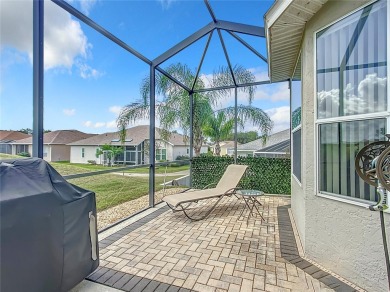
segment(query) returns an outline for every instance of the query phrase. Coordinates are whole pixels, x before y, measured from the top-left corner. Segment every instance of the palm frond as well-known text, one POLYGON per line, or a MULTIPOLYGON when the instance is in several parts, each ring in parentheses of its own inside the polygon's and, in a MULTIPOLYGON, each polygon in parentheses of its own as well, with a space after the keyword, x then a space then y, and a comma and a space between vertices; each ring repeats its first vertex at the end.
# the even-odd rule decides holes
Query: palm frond
POLYGON ((148 103, 140 102, 135 102, 130 104, 123 107, 117 119, 117 125, 120 130, 120 138, 123 142, 126 138, 126 128, 131 122, 135 122, 138 120, 148 118, 150 114, 150 108, 148 103))
MULTIPOLYGON (((254 126, 258 127, 262 134, 266 137, 268 136, 273 127, 273 123, 268 114, 261 109, 254 107, 250 105, 239 105, 237 108, 237 112, 239 120, 243 124, 245 120, 251 122, 254 126)), ((235 111, 234 107, 228 107, 221 110, 229 117, 234 119, 235 111)))

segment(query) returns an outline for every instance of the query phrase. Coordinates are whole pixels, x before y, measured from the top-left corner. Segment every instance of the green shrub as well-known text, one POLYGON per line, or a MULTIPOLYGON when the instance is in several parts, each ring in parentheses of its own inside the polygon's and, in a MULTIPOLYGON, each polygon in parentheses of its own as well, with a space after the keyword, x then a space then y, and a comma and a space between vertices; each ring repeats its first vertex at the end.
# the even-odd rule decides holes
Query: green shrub
POLYGON ((20 156, 27 157, 31 157, 30 153, 26 152, 21 152, 17 154, 20 156))
POLYGON ((175 162, 171 163, 167 166, 172 167, 177 167, 181 166, 181 163, 178 163, 175 162))
MULTIPOLYGON (((291 161, 287 158, 275 158, 253 157, 237 157, 237 164, 248 165, 248 169, 239 184, 239 187, 246 189, 256 189, 272 194, 291 194, 291 161)), ((219 157, 201 156, 193 158, 192 165, 192 174, 193 172, 192 182, 194 188, 202 188, 208 184, 218 182, 222 176, 228 165, 233 164, 235 158, 227 156, 219 157)))
POLYGON ((176 160, 188 160, 191 158, 189 156, 185 155, 180 155, 176 157, 176 160))

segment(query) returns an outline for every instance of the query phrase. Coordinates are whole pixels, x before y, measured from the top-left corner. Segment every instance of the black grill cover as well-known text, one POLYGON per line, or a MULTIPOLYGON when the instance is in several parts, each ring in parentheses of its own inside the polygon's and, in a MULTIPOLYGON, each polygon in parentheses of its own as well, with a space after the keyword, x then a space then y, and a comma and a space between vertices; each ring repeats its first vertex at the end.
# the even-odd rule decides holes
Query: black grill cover
POLYGON ((6 160, 0 163, 0 292, 37 291, 67 291, 75 286, 99 266, 96 219, 96 207, 95 194, 67 182, 58 172, 42 159, 32 158, 28 159, 6 160), (96 248, 94 253, 92 245, 96 248))

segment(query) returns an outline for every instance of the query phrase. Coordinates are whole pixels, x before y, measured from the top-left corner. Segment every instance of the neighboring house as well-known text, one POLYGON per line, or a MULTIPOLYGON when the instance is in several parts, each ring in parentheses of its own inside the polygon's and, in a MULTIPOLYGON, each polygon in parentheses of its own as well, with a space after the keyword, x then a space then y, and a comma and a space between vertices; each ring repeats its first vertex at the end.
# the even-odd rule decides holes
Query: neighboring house
MULTIPOLYGON (((234 141, 222 141, 219 143, 221 148, 220 154, 221 156, 229 154, 228 153, 228 149, 230 148, 234 148, 234 141)), ((216 143, 210 146, 210 147, 214 155, 216 153, 215 150, 216 143)), ((239 145, 241 144, 237 142, 237 145, 239 145)))
MULTIPOLYGON (((124 147, 124 152, 115 159, 115 163, 136 165, 149 163, 149 125, 142 125, 126 129, 126 138, 123 144, 120 140, 120 132, 113 132, 97 135, 93 137, 71 143, 69 145, 71 148, 70 162, 75 163, 87 163, 94 160, 97 164, 107 164, 108 160, 105 153, 96 157, 96 153, 100 147, 106 144, 120 147, 124 147)), ((179 156, 189 156, 190 151, 189 142, 185 142, 185 137, 177 133, 172 133, 168 141, 163 140, 159 134, 160 129, 156 128, 155 139, 156 137, 156 161, 175 160, 179 156)), ((206 145, 201 148, 201 153, 207 153, 207 147, 206 145)))
MULTIPOLYGON (((237 146, 237 156, 246 156, 279 157, 284 157, 289 156, 290 133, 290 129, 287 129, 268 136, 265 145, 262 138, 243 144, 237 146)), ((228 155, 234 155, 234 147, 228 149, 228 155)))
MULTIPOLYGON (((10 144, 16 140, 27 138, 32 136, 31 135, 16 131, 4 130, 0 130, 0 153, 11 154, 17 154, 12 152, 12 144, 10 144)), ((25 151, 20 151, 17 153, 23 152, 25 151)))
MULTIPOLYGON (((76 141, 97 135, 95 134, 89 134, 75 130, 57 130, 43 134, 43 159, 47 161, 70 161, 70 147, 66 144, 76 141)), ((17 155, 21 152, 28 152, 32 156, 32 137, 23 139, 12 142, 12 152, 17 155)))
MULTIPOLYGON (((371 211, 366 207, 376 203, 375 187, 367 185, 355 172, 355 158, 359 150, 369 143, 385 139, 384 134, 389 133, 389 112, 390 96, 389 92, 390 4, 387 0, 371 1, 319 1, 277 0, 265 16, 270 80, 274 82, 291 79, 292 141, 291 209, 305 256, 367 291, 388 291, 385 257, 380 224, 379 213, 371 211)), ((387 210, 384 214, 387 232, 390 233, 390 216, 387 210)))

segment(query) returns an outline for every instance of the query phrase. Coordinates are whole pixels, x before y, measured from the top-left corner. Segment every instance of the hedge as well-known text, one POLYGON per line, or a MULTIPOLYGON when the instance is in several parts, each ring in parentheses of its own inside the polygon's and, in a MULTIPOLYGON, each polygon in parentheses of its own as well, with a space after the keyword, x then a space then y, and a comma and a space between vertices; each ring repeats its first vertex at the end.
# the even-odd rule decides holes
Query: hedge
MULTIPOLYGON (((239 183, 239 187, 246 189, 253 189, 260 190, 266 193, 273 194, 291 194, 291 162, 289 158, 274 158, 252 157, 237 157, 237 164, 241 164, 249 166, 244 176, 239 183)), ((221 157, 209 156, 201 156, 193 158, 191 166, 192 166, 192 183, 194 188, 202 188, 209 184, 218 182, 222 176, 227 166, 234 163, 234 158, 226 156, 221 157)))

